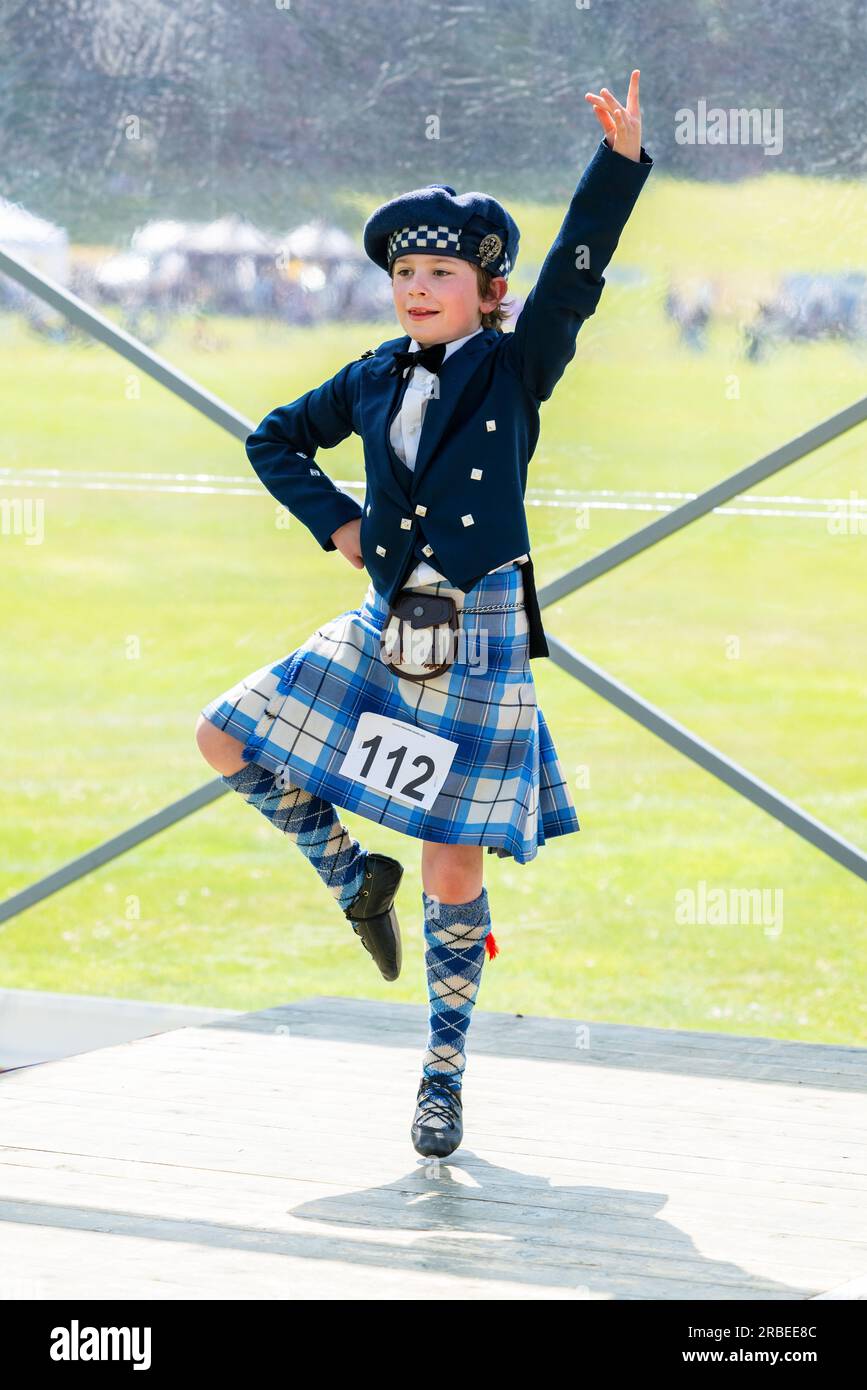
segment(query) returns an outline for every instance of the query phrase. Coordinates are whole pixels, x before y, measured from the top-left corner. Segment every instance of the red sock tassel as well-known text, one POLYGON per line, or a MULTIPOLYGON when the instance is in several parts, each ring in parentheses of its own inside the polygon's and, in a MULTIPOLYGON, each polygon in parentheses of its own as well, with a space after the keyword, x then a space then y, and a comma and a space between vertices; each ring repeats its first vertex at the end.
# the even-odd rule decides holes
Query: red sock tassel
POLYGON ((496 943, 492 932, 489 932, 485 939, 485 944, 487 952, 489 958, 493 958, 499 953, 499 949, 496 943))

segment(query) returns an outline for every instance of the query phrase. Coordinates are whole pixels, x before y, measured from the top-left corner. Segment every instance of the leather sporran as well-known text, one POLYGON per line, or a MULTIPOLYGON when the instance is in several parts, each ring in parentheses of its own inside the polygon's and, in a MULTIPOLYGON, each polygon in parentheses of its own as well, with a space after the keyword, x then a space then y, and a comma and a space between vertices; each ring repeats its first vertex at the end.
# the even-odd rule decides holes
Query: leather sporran
POLYGON ((380 652, 384 662, 403 678, 421 682, 437 677, 453 666, 459 623, 458 611, 454 598, 404 590, 398 593, 391 605, 382 631, 380 652))

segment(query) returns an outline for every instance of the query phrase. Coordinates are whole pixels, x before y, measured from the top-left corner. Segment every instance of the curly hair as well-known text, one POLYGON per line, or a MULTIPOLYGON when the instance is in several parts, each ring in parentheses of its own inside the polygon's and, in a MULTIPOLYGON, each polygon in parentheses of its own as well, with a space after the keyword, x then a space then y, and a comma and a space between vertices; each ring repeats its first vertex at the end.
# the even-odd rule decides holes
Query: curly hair
MULTIPOLYGON (((507 292, 495 309, 481 314, 481 327, 486 328, 492 328, 499 332, 503 332, 503 322, 511 316, 511 310, 514 305, 514 300, 507 301, 506 296, 507 292)), ((491 282, 495 277, 486 269, 474 263, 480 299, 485 299, 491 297, 491 282)))

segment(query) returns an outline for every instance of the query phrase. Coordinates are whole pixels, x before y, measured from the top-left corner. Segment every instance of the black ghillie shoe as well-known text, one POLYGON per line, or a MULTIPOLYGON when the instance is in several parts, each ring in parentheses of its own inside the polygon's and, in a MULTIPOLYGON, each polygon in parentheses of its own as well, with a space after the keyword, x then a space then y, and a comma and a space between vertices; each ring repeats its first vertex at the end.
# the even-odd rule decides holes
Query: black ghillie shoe
POLYGON ((403 866, 396 860, 386 855, 368 852, 363 886, 344 913, 377 965, 383 977, 389 981, 397 980, 402 963, 402 949, 399 925, 393 903, 404 872, 403 866))
POLYGON ((423 1076, 417 1093, 417 1106, 411 1129, 412 1143, 417 1152, 425 1156, 447 1157, 458 1147, 463 1137, 462 1112, 462 1100, 459 1088, 452 1087, 446 1078, 435 1076, 423 1076))

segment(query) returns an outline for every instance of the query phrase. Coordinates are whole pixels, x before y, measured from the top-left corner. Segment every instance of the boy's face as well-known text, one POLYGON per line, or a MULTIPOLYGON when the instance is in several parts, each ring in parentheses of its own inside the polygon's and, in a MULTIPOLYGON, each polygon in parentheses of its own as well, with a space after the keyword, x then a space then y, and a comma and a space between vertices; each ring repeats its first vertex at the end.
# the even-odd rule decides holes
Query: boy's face
POLYGON ((498 292, 491 299, 481 300, 475 270, 470 262, 453 257, 438 257, 429 253, 414 253, 397 257, 392 268, 392 293, 397 316, 405 332, 424 347, 438 343, 447 343, 475 332, 481 326, 481 313, 493 310, 506 291, 506 278, 496 277, 492 288, 498 292))

